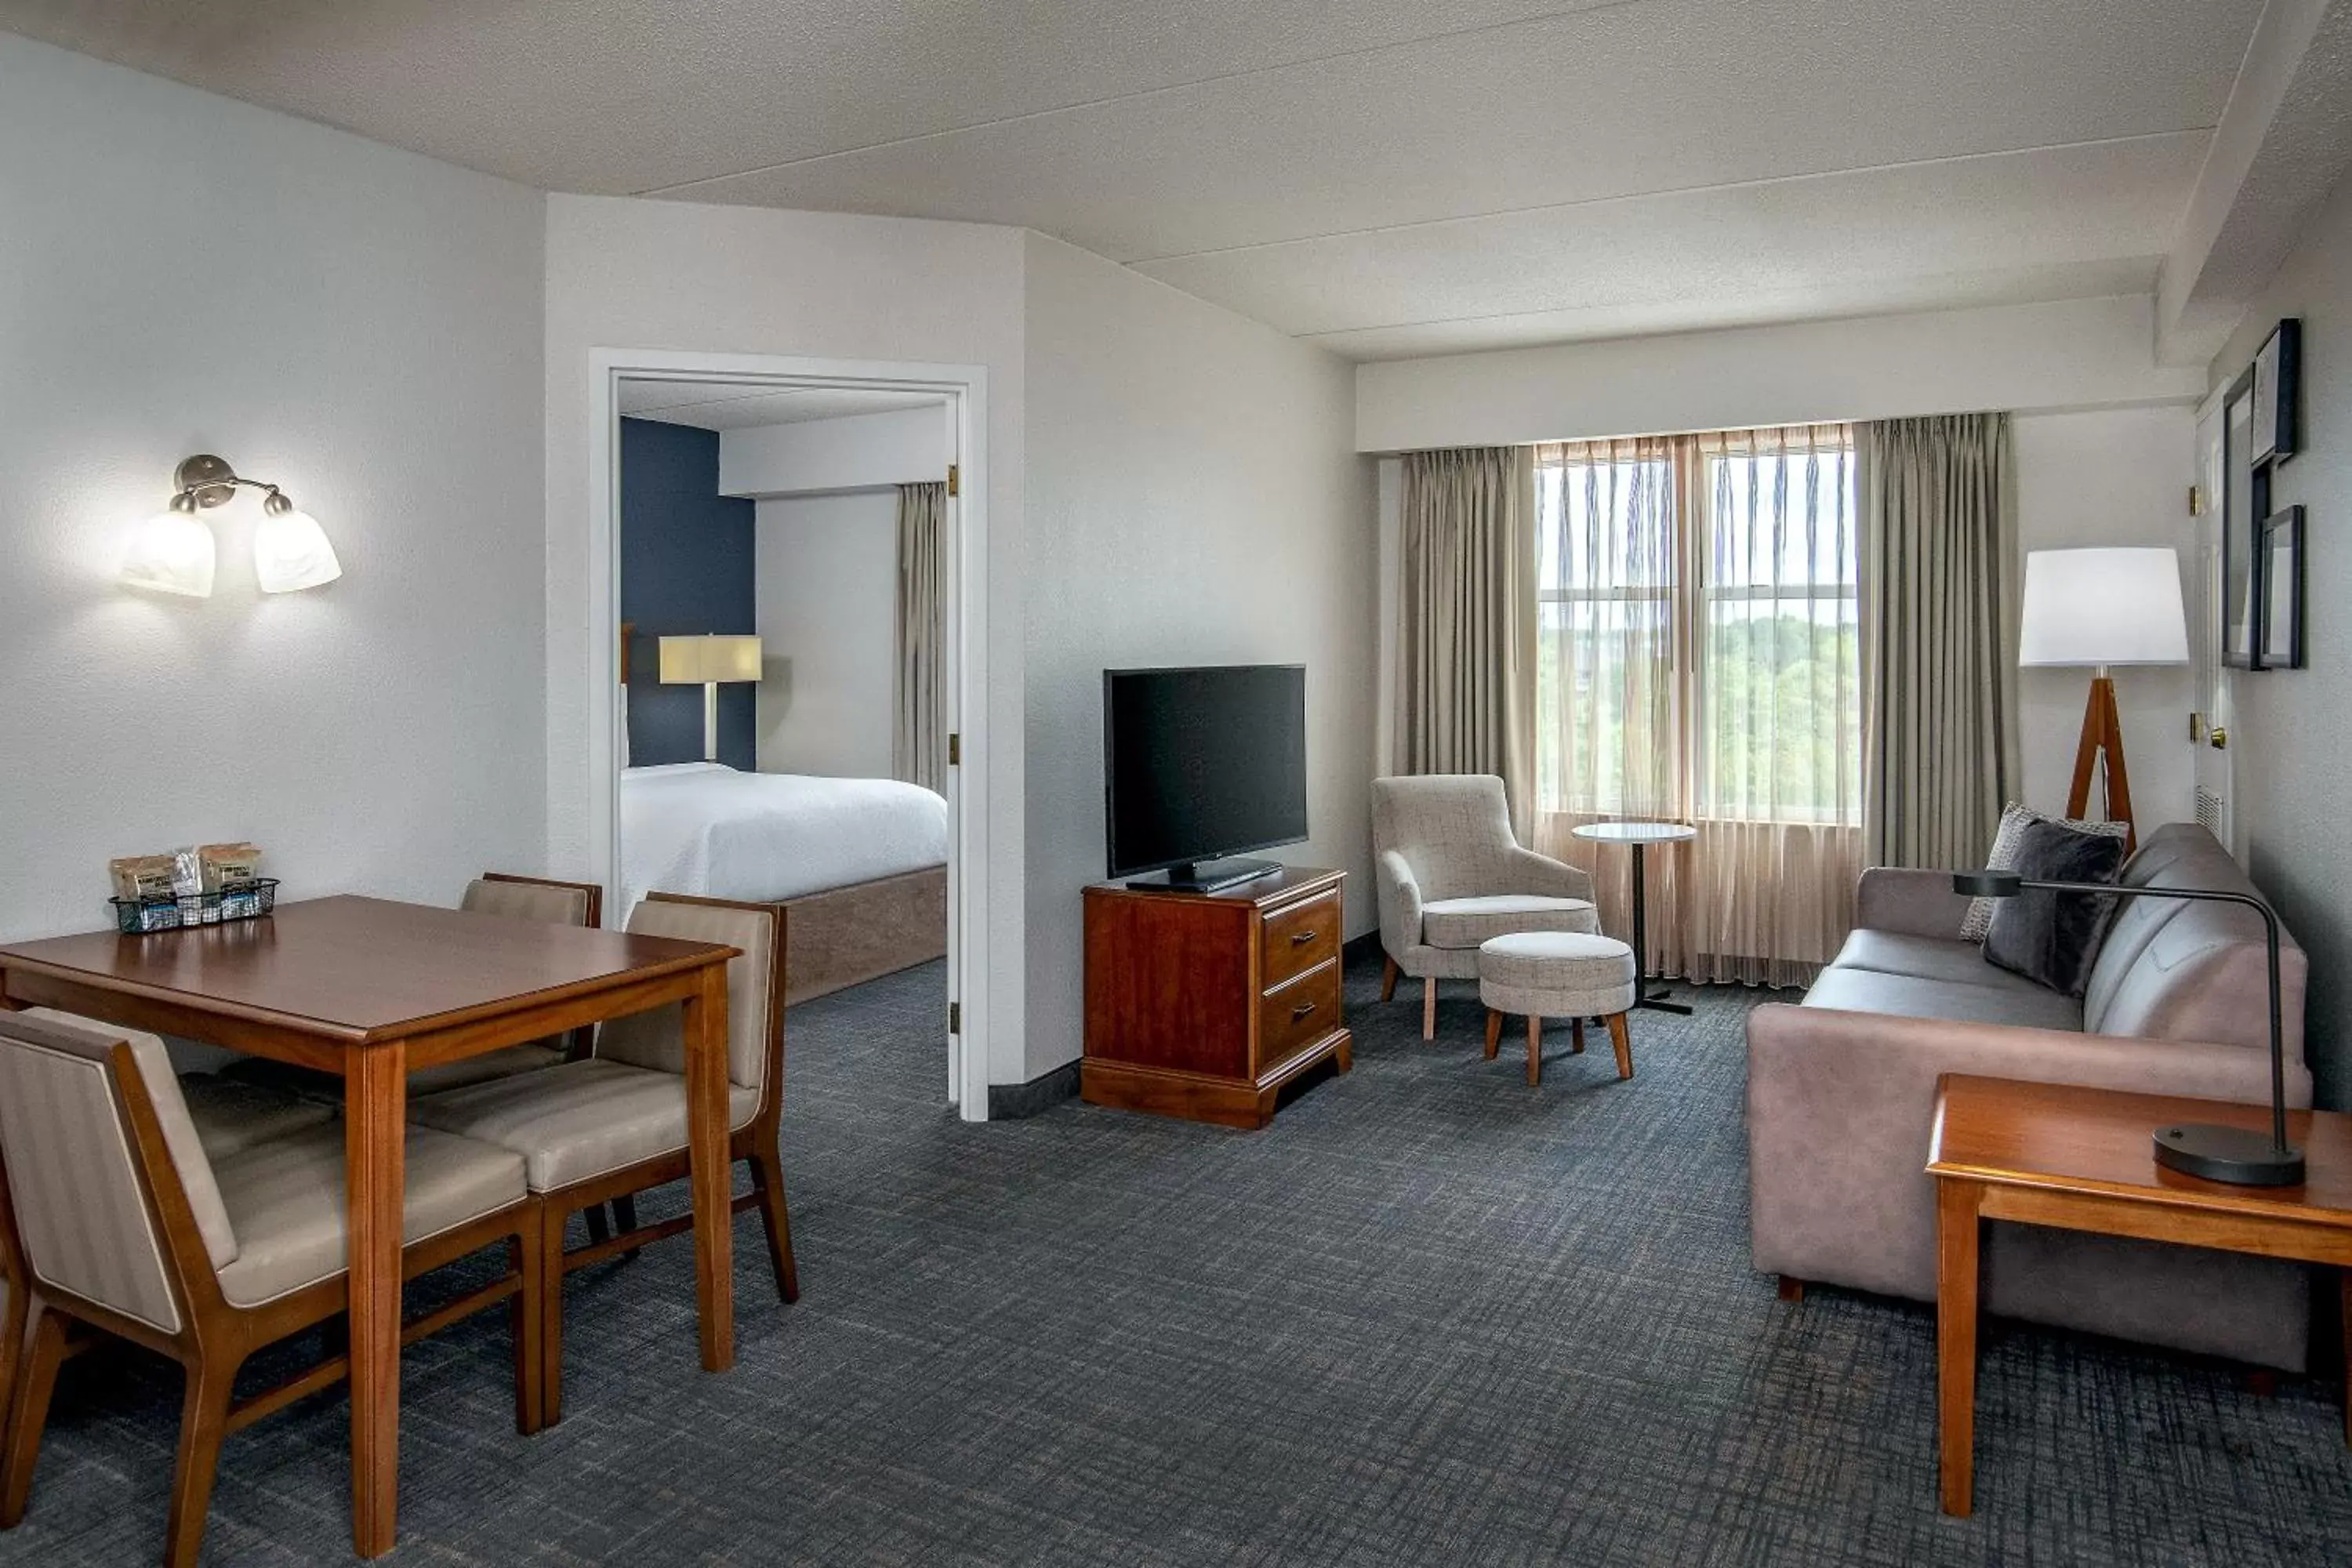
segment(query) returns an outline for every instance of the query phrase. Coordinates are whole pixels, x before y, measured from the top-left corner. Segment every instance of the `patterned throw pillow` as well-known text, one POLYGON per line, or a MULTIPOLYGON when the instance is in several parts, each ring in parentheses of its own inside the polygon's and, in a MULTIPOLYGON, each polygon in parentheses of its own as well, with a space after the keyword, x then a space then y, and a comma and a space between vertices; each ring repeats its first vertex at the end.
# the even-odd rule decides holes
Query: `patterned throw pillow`
MULTIPOLYGON (((2015 869, 2018 845, 2026 825, 2033 823, 2057 823, 2078 833, 2123 838, 2129 833, 2126 824, 2057 818, 2012 801, 2005 807, 1994 841, 1984 864, 1988 869, 2015 869)), ((1999 900, 1980 898, 1973 900, 1960 929, 1960 939, 1982 944, 1988 934, 1999 900)))

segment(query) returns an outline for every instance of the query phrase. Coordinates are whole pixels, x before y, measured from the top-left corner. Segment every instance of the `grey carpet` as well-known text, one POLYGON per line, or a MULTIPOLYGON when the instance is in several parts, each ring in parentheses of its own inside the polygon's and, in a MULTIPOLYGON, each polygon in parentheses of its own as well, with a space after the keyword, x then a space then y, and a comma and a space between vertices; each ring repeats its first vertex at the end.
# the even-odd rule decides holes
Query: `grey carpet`
MULTIPOLYGON (((1636 1018, 1637 1079, 1619 1084, 1605 1047, 1552 1061, 1534 1091, 1515 1058, 1479 1059, 1480 1014, 1466 986, 1442 1007, 1440 1044, 1418 1042, 1418 1005, 1377 1006, 1369 971, 1351 979, 1357 1071, 1310 1086, 1266 1132, 1244 1135, 1068 1104, 1031 1121, 975 1129, 943 1113, 936 966, 792 1011, 786 1144, 804 1300, 779 1307, 753 1231, 739 1232, 740 1364, 727 1376, 697 1371, 688 1243, 575 1278, 570 1289, 567 1419, 535 1440, 512 1433, 503 1316, 485 1315, 406 1356, 401 1563, 1218 1563, 2262 1564, 2352 1561, 2352 1480, 2333 1388, 2307 1379, 2257 1398, 2229 1368, 2053 1332, 1990 1325, 1981 1378, 1977 1517, 1947 1521, 1936 1510, 1933 1315, 1925 1308, 1824 1290, 1792 1310, 1747 1268, 1740 1023, 1750 994, 1706 994, 1695 1019, 1636 1018)), ((143 1358, 90 1358, 68 1367, 27 1523, 0 1539, 0 1561, 60 1568, 149 1562, 161 1549, 178 1376, 143 1358)), ((275 1565, 347 1562, 344 1406, 322 1395, 229 1440, 212 1510, 208 1562, 275 1565)))

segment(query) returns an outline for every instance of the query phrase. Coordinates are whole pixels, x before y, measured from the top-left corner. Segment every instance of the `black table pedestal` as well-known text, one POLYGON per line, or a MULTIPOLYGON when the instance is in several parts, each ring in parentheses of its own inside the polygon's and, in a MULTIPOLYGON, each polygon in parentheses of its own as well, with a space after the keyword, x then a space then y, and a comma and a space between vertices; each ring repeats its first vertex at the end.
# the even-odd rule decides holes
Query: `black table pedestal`
POLYGON ((1644 843, 1638 840, 1631 842, 1633 889, 1633 942, 1637 970, 1635 1007, 1687 1016, 1694 1011, 1691 1005, 1671 1000, 1664 975, 1647 973, 1644 843))

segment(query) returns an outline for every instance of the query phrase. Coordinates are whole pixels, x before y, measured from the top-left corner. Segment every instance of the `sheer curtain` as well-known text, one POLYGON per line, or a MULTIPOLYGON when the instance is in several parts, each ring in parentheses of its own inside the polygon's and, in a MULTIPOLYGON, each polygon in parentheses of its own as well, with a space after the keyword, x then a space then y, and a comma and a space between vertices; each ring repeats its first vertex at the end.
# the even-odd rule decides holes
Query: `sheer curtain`
POLYGON ((1825 425, 1538 447, 1537 847, 1592 870, 1608 929, 1623 931, 1629 922, 1631 856, 1573 837, 1576 825, 1619 817, 1694 822, 1696 840, 1648 857, 1651 963, 1696 980, 1801 984, 1832 954, 1847 931, 1861 859, 1861 691, 1856 521, 1851 428, 1825 425))

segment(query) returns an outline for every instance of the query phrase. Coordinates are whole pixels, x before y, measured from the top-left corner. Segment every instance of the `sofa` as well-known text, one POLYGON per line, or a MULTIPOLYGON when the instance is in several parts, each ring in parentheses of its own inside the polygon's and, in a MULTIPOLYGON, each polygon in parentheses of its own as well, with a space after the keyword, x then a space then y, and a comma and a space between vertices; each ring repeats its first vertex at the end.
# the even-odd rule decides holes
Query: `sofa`
MULTIPOLYGON (((1860 879, 1856 928, 1800 1005, 1762 1005, 1748 1019, 1752 1259, 1756 1268, 1795 1283, 1822 1282, 1932 1302, 1937 1283, 1933 1180, 1924 1173, 1937 1079, 1948 1072, 2267 1104, 2270 1098, 2265 944, 2260 915, 2241 906, 2144 897, 2121 901, 2079 1001, 1995 967, 1959 931, 1970 900, 1952 892, 1948 871, 1871 868, 1860 879)), ((1986 1311, 2298 1372, 2305 1366, 2311 1305, 2304 1267, 2254 1257, 1998 1223, 1990 1227, 1981 1268, 1986 1311)), ((2172 823, 2148 836, 2118 879, 2132 888, 2254 889, 2221 844, 2201 826, 2172 823)), ((2287 935, 2281 952, 2287 1091, 2291 1105, 2309 1106, 2312 1083, 2302 1055, 2306 957, 2287 935)))

